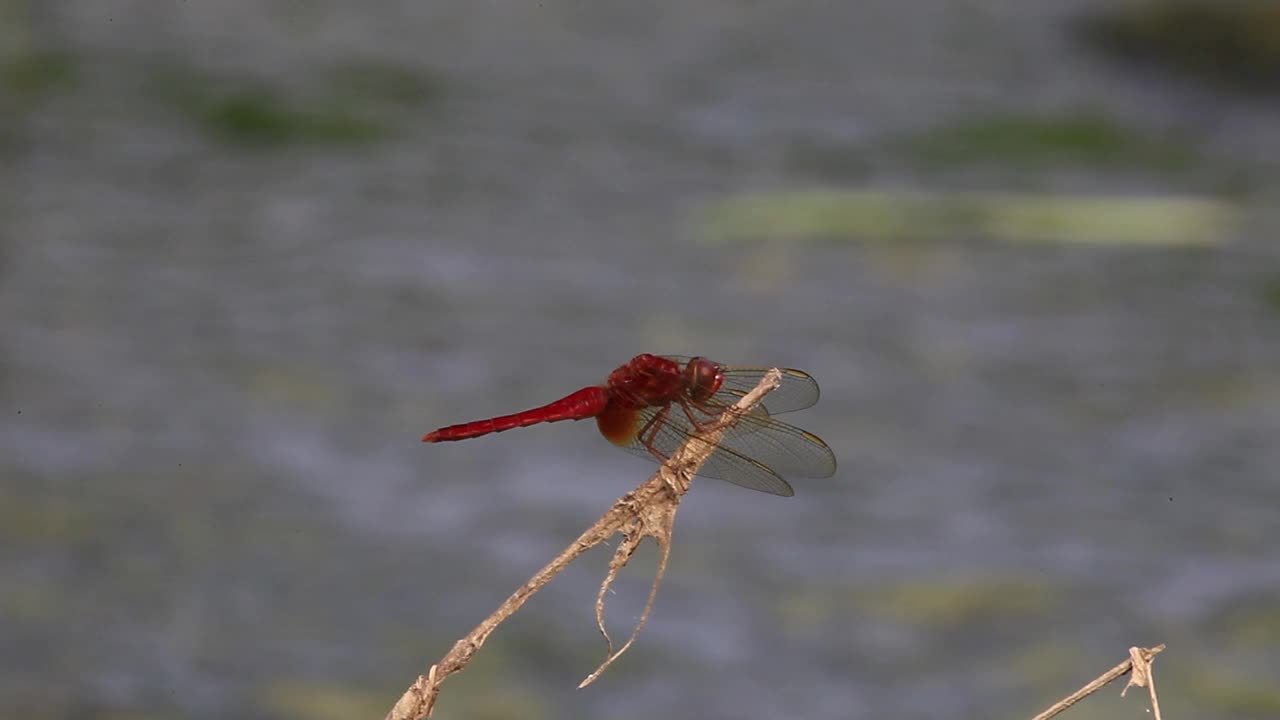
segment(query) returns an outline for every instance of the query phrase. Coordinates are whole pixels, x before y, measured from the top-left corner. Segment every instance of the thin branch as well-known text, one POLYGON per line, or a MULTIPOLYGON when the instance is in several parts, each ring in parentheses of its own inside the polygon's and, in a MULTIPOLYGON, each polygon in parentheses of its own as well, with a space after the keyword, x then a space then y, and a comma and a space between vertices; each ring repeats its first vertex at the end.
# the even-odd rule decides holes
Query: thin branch
POLYGON ((1035 716, 1032 720, 1048 720, 1123 675, 1132 672, 1131 678, 1122 692, 1122 696, 1132 686, 1149 687, 1154 720, 1161 720, 1151 667, 1154 656, 1164 650, 1166 646, 1161 644, 1152 648, 1143 648, 1131 647, 1129 651, 1130 658, 1109 670, 1074 693, 1059 701, 1043 712, 1035 716))
POLYGON ((758 385, 729 409, 705 432, 693 436, 648 479, 634 490, 621 497, 600 519, 514 593, 473 630, 457 642, 446 655, 413 682, 387 715, 385 720, 417 720, 430 716, 438 696, 440 686, 447 677, 462 670, 498 626, 517 611, 529 598, 586 551, 621 532, 624 538, 615 553, 597 599, 597 622, 608 646, 608 658, 581 685, 586 685, 597 678, 611 663, 629 647, 643 626, 653 605, 669 554, 675 512, 683 495, 688 491, 693 476, 715 449, 724 432, 780 384, 781 373, 775 369, 768 372, 758 385), (629 640, 616 653, 603 626, 603 598, 618 572, 627 563, 644 537, 653 537, 661 549, 660 562, 645 610, 629 640))

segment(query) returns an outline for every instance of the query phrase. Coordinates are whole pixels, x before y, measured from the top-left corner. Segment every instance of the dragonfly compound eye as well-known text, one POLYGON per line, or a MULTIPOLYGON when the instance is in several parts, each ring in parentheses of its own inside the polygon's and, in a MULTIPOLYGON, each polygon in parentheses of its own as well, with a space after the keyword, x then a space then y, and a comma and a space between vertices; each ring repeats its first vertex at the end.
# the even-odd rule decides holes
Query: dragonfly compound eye
POLYGON ((685 379, 687 384, 689 396, 695 401, 705 401, 719 390, 724 380, 723 370, 719 364, 701 357, 695 357, 690 360, 685 370, 685 379))

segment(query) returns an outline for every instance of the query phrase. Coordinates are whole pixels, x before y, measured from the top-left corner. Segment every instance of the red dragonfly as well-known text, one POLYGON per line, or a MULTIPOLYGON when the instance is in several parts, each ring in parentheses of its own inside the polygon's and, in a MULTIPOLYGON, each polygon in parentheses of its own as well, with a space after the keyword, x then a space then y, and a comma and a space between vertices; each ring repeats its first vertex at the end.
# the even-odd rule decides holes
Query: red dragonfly
MULTIPOLYGON (((755 387, 769 368, 725 366, 701 357, 640 355, 613 371, 604 385, 586 387, 547 405, 518 413, 441 428, 422 437, 424 442, 456 441, 540 423, 595 418, 601 433, 611 442, 637 455, 663 462, 693 434, 707 428, 728 408, 755 387)), ((783 496, 793 496, 794 490, 782 475, 821 478, 833 476, 837 463, 829 446, 815 435, 775 419, 772 415, 807 408, 817 403, 820 389, 812 376, 797 370, 782 370, 781 384, 764 398, 764 402, 727 431, 698 474, 727 481, 743 487, 783 496)))

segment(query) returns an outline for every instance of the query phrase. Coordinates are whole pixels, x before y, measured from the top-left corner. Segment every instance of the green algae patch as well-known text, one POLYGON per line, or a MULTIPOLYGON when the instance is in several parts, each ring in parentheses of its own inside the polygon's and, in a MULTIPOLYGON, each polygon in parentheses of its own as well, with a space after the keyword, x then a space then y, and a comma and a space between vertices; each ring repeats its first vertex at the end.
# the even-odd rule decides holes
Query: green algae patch
POLYGON ((1083 110, 1057 115, 998 114, 973 118, 890 141, 890 148, 897 150, 913 163, 929 167, 971 166, 979 165, 1032 169, 1069 166, 1111 169, 1126 168, 1172 171, 1195 167, 1201 160, 1189 141, 1170 133, 1154 133, 1147 129, 1129 127, 1103 114, 1083 110))
POLYGON ((0 86, 6 95, 17 100, 29 102, 73 86, 78 79, 79 67, 77 59, 69 53, 51 50, 28 50, 0 59, 0 86))
POLYGON ((1280 314, 1280 272, 1270 274, 1263 282, 1261 290, 1261 299, 1265 306, 1275 313, 1280 314))
POLYGON ((267 148, 301 145, 360 146, 389 139, 401 126, 402 115, 419 110, 438 98, 440 89, 434 78, 418 72, 381 64, 357 61, 337 64, 276 81, 204 71, 192 68, 168 67, 155 72, 152 83, 156 96, 180 112, 209 136, 228 144, 267 148))
POLYGON ((861 604, 875 612, 902 623, 959 626, 981 621, 1004 620, 1014 616, 1027 616, 1041 614, 1054 603, 1052 589, 1041 583, 1017 578, 980 579, 959 578, 951 580, 913 581, 887 585, 856 593, 861 604))
POLYGON ((1023 244, 1066 244, 1161 247, 1166 246, 1203 246, 1221 243, 1236 213, 1233 204, 1209 198, 1165 196, 1118 197, 1012 193, 946 193, 817 190, 745 194, 720 201, 705 209, 697 219, 697 235, 710 242, 781 239, 838 239, 926 241, 957 239, 986 239, 1023 244))
POLYGON ((377 139, 385 133, 382 126, 343 107, 330 105, 301 105, 259 89, 246 89, 204 99, 193 108, 206 129, 224 139, 245 144, 280 144, 299 142, 340 144, 361 143, 377 139))
POLYGON ((0 151, 8 151, 21 146, 20 123, 23 118, 38 108, 41 102, 58 93, 74 87, 79 77, 79 63, 76 57, 66 52, 28 48, 15 50, 0 49, 0 151))

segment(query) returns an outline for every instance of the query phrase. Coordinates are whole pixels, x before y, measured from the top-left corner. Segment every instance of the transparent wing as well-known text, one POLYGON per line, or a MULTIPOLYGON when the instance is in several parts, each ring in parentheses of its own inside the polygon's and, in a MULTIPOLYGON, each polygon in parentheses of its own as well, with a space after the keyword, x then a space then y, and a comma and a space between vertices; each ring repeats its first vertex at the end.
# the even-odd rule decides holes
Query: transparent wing
MULTIPOLYGON (((775 419, 764 409, 758 407, 726 432, 713 453, 699 471, 699 475, 724 480, 747 488, 789 497, 795 492, 781 475, 822 478, 834 475, 837 462, 829 446, 815 435, 775 419)), ((714 421, 724 409, 718 406, 673 403, 667 406, 646 408, 637 413, 636 435, 622 447, 635 454, 663 461, 685 443, 698 426, 705 426, 714 421)))
MULTIPOLYGON (((779 368, 782 374, 780 386, 766 396, 762 405, 772 415, 804 409, 812 406, 818 401, 820 394, 818 384, 812 376, 800 370, 779 368)), ((727 407, 755 388, 761 379, 771 368, 767 367, 722 365, 725 377, 722 387, 713 399, 719 405, 727 407)), ((688 356, 666 355, 665 357, 683 365, 690 361, 688 356)))

